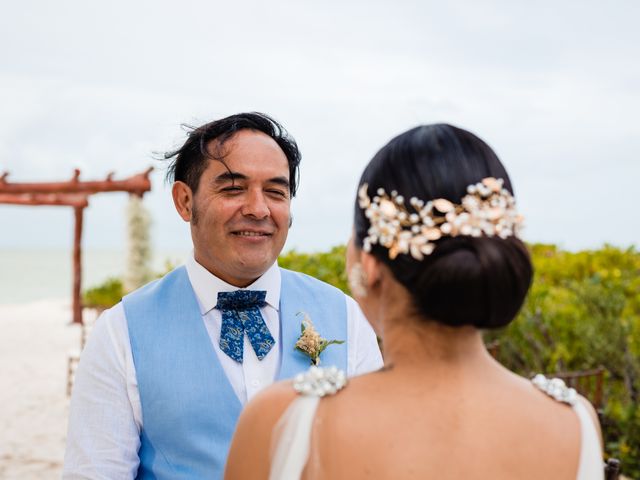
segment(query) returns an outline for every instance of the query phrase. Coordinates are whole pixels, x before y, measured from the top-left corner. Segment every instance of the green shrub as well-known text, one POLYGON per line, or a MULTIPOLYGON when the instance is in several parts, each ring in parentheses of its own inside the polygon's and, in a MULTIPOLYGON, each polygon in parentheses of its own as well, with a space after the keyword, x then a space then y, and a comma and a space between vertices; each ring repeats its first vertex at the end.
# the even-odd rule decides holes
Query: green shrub
POLYGON ((345 292, 349 293, 346 272, 345 260, 346 248, 343 246, 337 246, 332 248, 329 252, 324 252, 308 254, 304 253, 299 253, 293 250, 279 257, 278 262, 280 267, 305 273, 328 283, 340 289, 345 292))
POLYGON ((95 308, 99 310, 103 310, 109 308, 119 302, 125 293, 122 280, 117 278, 109 278, 103 283, 87 290, 83 292, 83 306, 89 308, 95 308))

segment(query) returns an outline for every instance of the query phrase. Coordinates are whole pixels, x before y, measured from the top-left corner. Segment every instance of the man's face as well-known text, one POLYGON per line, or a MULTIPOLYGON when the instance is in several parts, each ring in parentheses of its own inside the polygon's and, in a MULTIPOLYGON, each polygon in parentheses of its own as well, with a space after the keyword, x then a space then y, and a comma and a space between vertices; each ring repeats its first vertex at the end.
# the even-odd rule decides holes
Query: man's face
MULTIPOLYGON (((290 219, 289 168, 287 158, 275 141, 266 134, 250 130, 241 130, 223 145, 224 162, 228 168, 220 161, 210 159, 200 179, 197 192, 192 199, 190 216, 191 230, 196 260, 212 273, 230 284, 242 287, 248 285, 263 274, 276 260, 282 249, 287 237, 290 219)), ((208 147, 213 151, 217 145, 214 140, 208 147)))

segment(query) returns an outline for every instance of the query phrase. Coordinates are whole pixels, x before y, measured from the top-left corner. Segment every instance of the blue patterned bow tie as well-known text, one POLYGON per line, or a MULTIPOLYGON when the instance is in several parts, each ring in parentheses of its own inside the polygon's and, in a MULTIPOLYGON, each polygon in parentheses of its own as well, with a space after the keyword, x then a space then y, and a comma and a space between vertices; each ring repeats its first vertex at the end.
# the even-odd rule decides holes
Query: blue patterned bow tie
POLYGON ((260 312, 259 308, 265 305, 266 291, 237 290, 233 292, 218 292, 218 304, 214 307, 222 311, 222 323, 220 341, 220 349, 236 362, 243 363, 243 356, 244 334, 245 332, 259 360, 263 359, 272 348, 275 342, 260 312))

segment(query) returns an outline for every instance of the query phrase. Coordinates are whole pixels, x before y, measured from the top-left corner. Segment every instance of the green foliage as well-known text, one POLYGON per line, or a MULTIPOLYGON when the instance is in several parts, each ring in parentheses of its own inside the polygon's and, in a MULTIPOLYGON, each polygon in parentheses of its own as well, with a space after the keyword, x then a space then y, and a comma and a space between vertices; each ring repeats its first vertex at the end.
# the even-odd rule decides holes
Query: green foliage
POLYGON ((293 250, 279 257, 278 262, 279 266, 287 269, 302 272, 324 281, 348 293, 348 288, 345 263, 346 248, 343 246, 335 246, 328 252, 314 253, 310 254, 304 253, 299 253, 293 250))
POLYGON ((109 308, 118 302, 125 294, 122 280, 115 278, 109 278, 103 283, 87 290, 83 294, 83 306, 89 308, 95 308, 99 310, 103 310, 109 308))

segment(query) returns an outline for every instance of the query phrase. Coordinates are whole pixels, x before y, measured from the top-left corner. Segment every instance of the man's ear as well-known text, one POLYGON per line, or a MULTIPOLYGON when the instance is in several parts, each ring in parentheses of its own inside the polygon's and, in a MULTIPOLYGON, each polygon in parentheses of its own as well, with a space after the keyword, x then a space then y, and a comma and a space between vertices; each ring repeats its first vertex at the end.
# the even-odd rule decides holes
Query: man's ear
POLYGON ((181 181, 175 181, 172 187, 172 195, 175 208, 182 219, 186 222, 190 222, 192 217, 193 209, 193 194, 189 186, 185 183, 181 181))
POLYGON ((379 260, 368 252, 361 251, 361 262, 364 274, 364 280, 366 288, 370 291, 379 285, 381 278, 381 264, 379 260))

